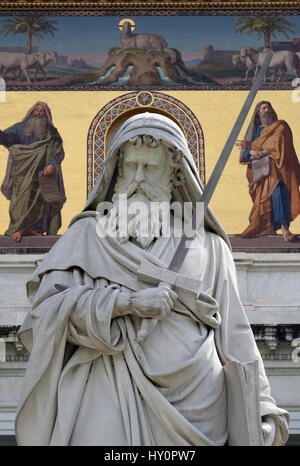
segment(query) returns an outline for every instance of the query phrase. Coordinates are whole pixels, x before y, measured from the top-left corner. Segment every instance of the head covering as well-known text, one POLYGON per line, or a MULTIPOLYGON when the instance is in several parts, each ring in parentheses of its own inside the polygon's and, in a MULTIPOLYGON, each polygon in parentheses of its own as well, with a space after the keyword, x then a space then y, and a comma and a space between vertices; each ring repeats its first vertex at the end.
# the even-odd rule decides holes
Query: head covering
POLYGON ((252 117, 244 138, 247 141, 251 141, 254 139, 255 135, 256 128, 261 125, 261 121, 260 119, 259 112, 261 105, 265 104, 269 105, 274 121, 278 119, 277 115, 270 102, 268 101, 260 101, 256 106, 252 117))
MULTIPOLYGON (((173 200, 181 202, 192 202, 194 206, 200 199, 203 188, 195 163, 191 154, 184 134, 178 125, 174 121, 167 117, 157 113, 150 113, 147 112, 135 115, 124 122, 111 138, 105 161, 100 174, 95 183, 94 187, 87 200, 82 213, 73 218, 70 224, 71 225, 80 218, 86 216, 91 210, 95 211, 99 202, 110 201, 114 190, 114 186, 117 178, 117 162, 119 150, 122 145, 130 139, 142 135, 150 135, 169 144, 182 152, 183 156, 181 160, 181 165, 180 169, 185 179, 184 184, 172 189, 173 200)), ((208 207, 205 214, 205 224, 206 228, 220 235, 230 247, 230 242, 224 230, 210 208, 208 207)))
POLYGON ((39 101, 38 101, 29 109, 22 121, 25 122, 30 118, 33 113, 33 112, 36 107, 36 106, 41 105, 44 107, 47 120, 50 125, 53 126, 52 116, 51 111, 49 107, 45 102, 39 101))

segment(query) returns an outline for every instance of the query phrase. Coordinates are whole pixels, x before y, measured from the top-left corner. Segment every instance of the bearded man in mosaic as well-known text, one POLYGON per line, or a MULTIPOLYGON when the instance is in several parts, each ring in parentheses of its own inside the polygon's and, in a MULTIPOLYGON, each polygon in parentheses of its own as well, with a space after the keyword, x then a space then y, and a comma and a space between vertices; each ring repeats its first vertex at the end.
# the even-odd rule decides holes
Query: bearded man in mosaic
POLYGON ((9 154, 6 172, 1 188, 1 192, 10 202, 9 210, 10 222, 9 227, 4 233, 16 241, 21 241, 22 236, 56 235, 61 225, 61 210, 65 201, 65 195, 61 164, 64 157, 64 152, 62 144, 62 139, 57 130, 53 125, 51 112, 47 104, 43 102, 37 102, 27 113, 22 121, 0 132, 0 143, 9 149, 9 154), (42 172, 43 176, 55 178, 54 188, 58 191, 55 201, 51 202, 44 198, 39 181, 42 172))
POLYGON ((246 174, 249 184, 249 191, 253 204, 249 217, 249 225, 240 236, 245 238, 269 235, 275 235, 280 228, 285 242, 294 241, 294 236, 289 229, 291 223, 300 213, 300 165, 294 148, 292 132, 286 121, 278 119, 277 115, 270 102, 261 100, 256 106, 250 123, 243 141, 238 141, 237 145, 242 149, 240 156, 240 163, 248 166, 246 174), (265 175, 256 180, 254 178, 254 164, 258 161, 267 163, 265 175))

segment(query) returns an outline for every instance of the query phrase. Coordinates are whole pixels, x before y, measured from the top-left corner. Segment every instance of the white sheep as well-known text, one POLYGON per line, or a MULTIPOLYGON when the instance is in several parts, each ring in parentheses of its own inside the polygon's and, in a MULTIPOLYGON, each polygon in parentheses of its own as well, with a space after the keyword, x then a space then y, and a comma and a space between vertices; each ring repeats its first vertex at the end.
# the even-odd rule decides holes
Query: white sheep
POLYGON ((233 65, 238 66, 236 65, 240 64, 244 65, 247 68, 246 73, 244 79, 247 80, 249 72, 252 70, 254 71, 254 75, 253 80, 257 73, 256 69, 257 67, 257 65, 247 56, 242 56, 239 54, 236 54, 232 55, 232 61, 233 65))
MULTIPOLYGON (((274 81, 278 71, 281 71, 281 80, 286 79, 286 70, 294 71, 297 78, 300 67, 300 61, 298 56, 294 52, 287 50, 282 50, 280 51, 274 52, 269 65, 269 69, 274 70, 274 75, 272 79, 274 81)), ((257 66, 255 76, 262 65, 265 59, 269 49, 265 49, 260 52, 255 49, 251 47, 244 47, 240 52, 240 57, 249 57, 256 66, 257 66)), ((266 73, 265 75, 264 82, 266 82, 266 73)), ((278 81, 280 80, 279 76, 278 81)))
MULTIPOLYGON (((57 62, 58 55, 56 51, 50 51, 45 53, 40 52, 43 56, 44 60, 43 61, 43 65, 40 61, 34 63, 28 68, 26 69, 35 69, 34 79, 36 82, 38 73, 40 70, 43 74, 45 80, 46 78, 46 73, 44 67, 45 67, 52 61, 57 62)), ((21 75, 21 69, 19 73, 19 79, 21 75)))
POLYGON ((27 70, 32 68, 34 66, 45 66, 45 61, 44 54, 38 52, 31 54, 24 53, 6 52, 0 52, 0 72, 3 73, 3 78, 5 78, 9 70, 14 73, 14 77, 17 70, 19 70, 25 74, 28 83, 31 83, 31 80, 28 74, 27 70))

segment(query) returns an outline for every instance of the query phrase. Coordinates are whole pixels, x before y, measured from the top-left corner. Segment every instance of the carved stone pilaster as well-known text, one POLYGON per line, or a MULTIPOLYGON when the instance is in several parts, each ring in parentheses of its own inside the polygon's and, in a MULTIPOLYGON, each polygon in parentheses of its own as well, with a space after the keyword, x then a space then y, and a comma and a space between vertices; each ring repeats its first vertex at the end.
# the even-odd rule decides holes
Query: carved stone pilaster
POLYGON ((265 327, 265 337, 264 339, 266 344, 270 351, 275 352, 277 348, 278 343, 277 334, 277 326, 270 325, 265 327))
POLYGON ((17 357, 14 359, 18 359, 18 355, 20 355, 24 352, 25 348, 24 347, 18 339, 17 335, 18 329, 17 327, 4 327, 0 328, 0 361, 2 362, 6 362, 7 360, 8 346, 9 344, 13 346, 13 351, 17 357))
POLYGON ((263 359, 280 360, 292 360, 296 362, 300 361, 300 324, 276 324, 252 324, 251 327, 256 341, 258 345, 263 359))

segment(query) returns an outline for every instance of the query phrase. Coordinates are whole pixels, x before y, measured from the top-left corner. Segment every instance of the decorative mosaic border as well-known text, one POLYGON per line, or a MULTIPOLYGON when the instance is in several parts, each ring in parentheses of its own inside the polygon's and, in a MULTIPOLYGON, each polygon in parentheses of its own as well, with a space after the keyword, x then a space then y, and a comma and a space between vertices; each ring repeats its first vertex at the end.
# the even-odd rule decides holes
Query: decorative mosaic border
POLYGON ((70 9, 74 11, 98 10, 107 9, 114 11, 142 11, 147 10, 155 13, 163 11, 171 14, 175 11, 185 11, 189 13, 208 11, 238 11, 242 10, 261 11, 295 9, 299 10, 300 7, 298 1, 276 1, 270 0, 265 2, 259 1, 205 1, 201 0, 195 1, 191 1, 187 0, 183 1, 146 1, 140 0, 119 2, 102 0, 90 2, 85 0, 79 1, 65 0, 61 1, 55 0, 50 1, 44 0, 12 1, 1 2, 0 7, 1 10, 8 9, 20 9, 23 11, 30 9, 35 10, 70 9))
POLYGON ((157 109, 170 115, 177 120, 184 132, 187 139, 189 148, 197 166, 201 181, 205 184, 204 135, 200 124, 196 116, 187 106, 177 99, 171 96, 158 92, 140 91, 142 92, 131 92, 112 100, 105 105, 97 114, 89 127, 87 145, 87 195, 89 195, 93 187, 95 180, 100 173, 105 157, 105 149, 106 135, 112 123, 120 116, 124 113, 135 108, 144 108, 146 112, 148 108, 157 109))
MULTIPOLYGON (((196 91, 201 90, 205 91, 210 90, 218 91, 239 90, 237 91, 246 90, 250 90, 251 86, 247 84, 243 85, 221 85, 209 84, 189 85, 181 84, 154 86, 139 86, 117 85, 102 85, 88 84, 84 85, 80 84, 76 85, 31 85, 26 84, 22 85, 6 85, 6 91, 124 91, 137 91, 146 90, 151 92, 156 90, 163 91, 175 90, 186 91, 196 91)), ((291 85, 286 83, 282 84, 275 83, 273 84, 262 84, 259 90, 290 90, 294 89, 291 85)))
MULTIPOLYGON (((2 9, 4 4, 0 5, 0 16, 29 16, 33 15, 40 16, 121 16, 274 16, 278 15, 282 16, 286 15, 293 16, 300 14, 300 5, 298 2, 297 6, 290 9, 245 9, 241 10, 237 9, 232 9, 228 10, 224 9, 196 10, 187 10, 189 9, 179 10, 175 9, 169 10, 150 10, 132 9, 132 5, 128 8, 121 9, 97 10, 81 8, 81 10, 70 10, 59 5, 53 10, 30 9, 26 8, 21 10, 17 9, 11 9, 11 3, 8 9, 2 9)), ((16 8, 20 8, 19 4, 16 8)))

